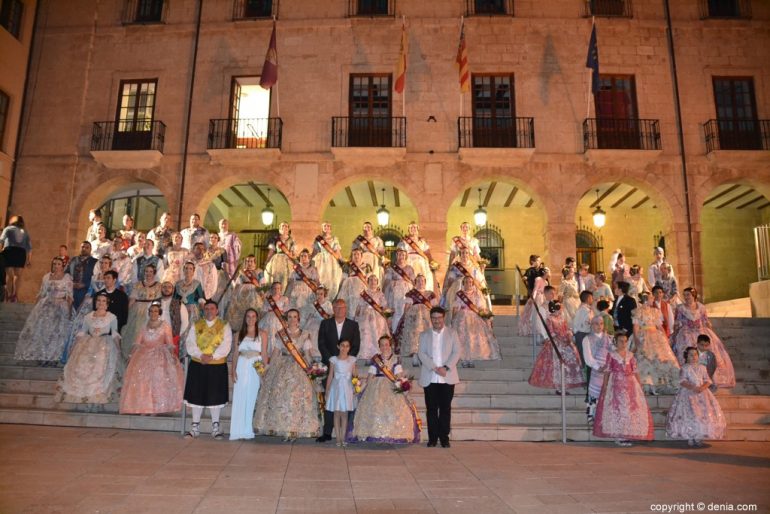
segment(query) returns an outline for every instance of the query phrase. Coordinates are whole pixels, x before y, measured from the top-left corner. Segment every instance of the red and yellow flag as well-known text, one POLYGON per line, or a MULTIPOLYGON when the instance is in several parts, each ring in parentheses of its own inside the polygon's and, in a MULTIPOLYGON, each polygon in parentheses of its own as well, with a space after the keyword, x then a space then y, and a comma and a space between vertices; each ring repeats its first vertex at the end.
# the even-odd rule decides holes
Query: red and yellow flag
POLYGON ((408 36, 405 28, 405 24, 402 24, 402 29, 400 47, 400 51, 396 69, 396 76, 394 90, 400 94, 404 92, 407 66, 408 52, 408 36))
POLYGON ((470 92, 470 75, 468 61, 467 49, 464 32, 464 19, 461 26, 460 39, 457 52, 456 62, 459 72, 459 83, 461 92, 470 92))

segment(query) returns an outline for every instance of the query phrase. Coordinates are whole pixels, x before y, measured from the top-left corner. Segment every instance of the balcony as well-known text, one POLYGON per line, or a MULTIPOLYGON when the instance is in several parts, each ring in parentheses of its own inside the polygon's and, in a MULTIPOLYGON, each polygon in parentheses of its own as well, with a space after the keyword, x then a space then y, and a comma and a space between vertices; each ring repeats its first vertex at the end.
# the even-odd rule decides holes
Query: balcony
POLYGON ((631 0, 586 0, 584 5, 583 14, 584 17, 590 17, 594 16, 601 17, 622 17, 629 18, 633 17, 633 8, 631 0))
POLYGON ((253 159, 275 158, 279 155, 282 142, 282 118, 271 118, 241 119, 211 119, 209 126, 207 151, 213 160, 224 163, 253 159))
POLYGON ((332 117, 332 147, 369 147, 392 148, 404 148, 406 144, 406 117, 377 117, 332 117))
POLYGON ((514 7, 513 0, 466 0, 466 16, 514 16, 514 7))
POLYGON ((347 17, 395 17, 395 4, 396 0, 347 0, 347 17))
POLYGON ((93 125, 90 152, 94 159, 106 166, 112 168, 140 167, 144 168, 157 166, 163 153, 166 126, 162 121, 145 120, 126 120, 95 122, 93 125))
POLYGON ((493 164, 498 162, 510 165, 522 165, 530 160, 535 148, 534 119, 530 118, 498 117, 494 118, 482 117, 458 117, 458 152, 460 159, 471 164, 493 164))
POLYGON ((271 18, 278 15, 278 0, 234 0, 233 5, 233 21, 244 20, 272 19, 271 18))
POLYGON ((749 19, 752 17, 751 4, 751 0, 699 0, 699 10, 701 19, 749 19))
POLYGON ((712 119, 703 124, 707 153, 711 159, 718 158, 726 162, 724 164, 744 162, 754 160, 766 160, 770 149, 770 120, 722 120, 712 119))
POLYGON ((584 151, 596 149, 605 150, 609 149, 616 150, 661 150, 659 120, 651 119, 622 119, 600 118, 590 118, 583 121, 583 131, 584 151))
POLYGON ((165 2, 162 0, 126 0, 125 2, 122 20, 123 25, 138 24, 152 24, 163 23, 165 16, 165 2))

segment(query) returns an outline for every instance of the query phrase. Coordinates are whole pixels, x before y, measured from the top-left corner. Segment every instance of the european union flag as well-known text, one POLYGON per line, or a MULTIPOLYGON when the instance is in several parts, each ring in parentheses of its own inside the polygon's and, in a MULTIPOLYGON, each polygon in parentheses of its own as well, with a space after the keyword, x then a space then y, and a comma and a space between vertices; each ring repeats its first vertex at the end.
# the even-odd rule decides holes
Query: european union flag
POLYGON ((592 93, 595 94, 600 90, 599 63, 596 29, 595 23, 592 28, 586 62, 586 67, 592 69, 592 93))

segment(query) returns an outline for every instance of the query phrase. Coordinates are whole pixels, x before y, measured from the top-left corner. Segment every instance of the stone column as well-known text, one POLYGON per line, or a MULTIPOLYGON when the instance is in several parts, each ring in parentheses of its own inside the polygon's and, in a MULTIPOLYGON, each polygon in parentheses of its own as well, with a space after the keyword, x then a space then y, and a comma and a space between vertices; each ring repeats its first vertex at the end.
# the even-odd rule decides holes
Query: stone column
POLYGON ((561 271, 567 257, 576 256, 576 226, 574 222, 547 222, 544 236, 546 253, 543 257, 543 261, 551 270, 551 278, 552 282, 556 283, 560 282, 562 276, 561 271))

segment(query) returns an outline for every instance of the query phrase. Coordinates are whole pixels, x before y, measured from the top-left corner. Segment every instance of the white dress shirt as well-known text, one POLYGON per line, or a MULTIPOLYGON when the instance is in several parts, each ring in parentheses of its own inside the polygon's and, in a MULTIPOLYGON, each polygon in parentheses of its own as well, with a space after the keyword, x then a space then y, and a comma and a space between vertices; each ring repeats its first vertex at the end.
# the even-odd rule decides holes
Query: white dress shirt
POLYGON ((342 339, 341 338, 342 329, 344 324, 345 319, 341 322, 336 322, 336 319, 335 321, 337 332, 338 340, 342 339))
POLYGON ((573 319, 573 332, 590 333, 591 331, 590 322, 593 317, 594 313, 592 308, 586 304, 582 303, 577 310, 574 318, 573 319))
MULTIPOLYGON (((232 332, 229 323, 225 323, 223 331, 223 339, 220 345, 215 350, 212 356, 212 360, 218 360, 227 356, 230 352, 232 341, 232 332)), ((191 326, 186 342, 186 348, 188 353, 192 358, 199 359, 201 358, 203 354, 197 344, 197 336, 195 328, 191 326)), ((207 326, 212 327, 216 320, 216 317, 213 321, 205 320, 207 326)))
MULTIPOLYGON (((431 330, 432 338, 432 359, 436 367, 442 367, 444 364, 444 357, 442 353, 442 348, 444 328, 439 333, 434 330, 431 330)), ((434 371, 432 371, 431 383, 435 383, 442 384, 446 383, 446 379, 434 371)))

